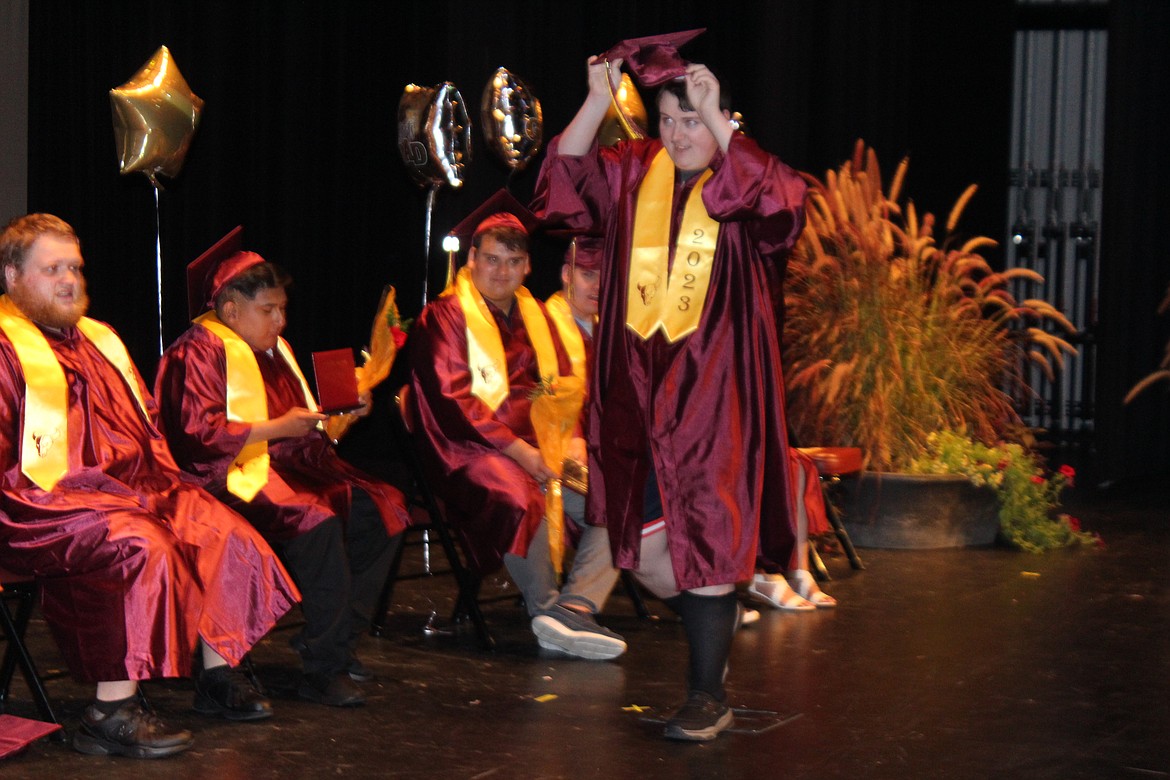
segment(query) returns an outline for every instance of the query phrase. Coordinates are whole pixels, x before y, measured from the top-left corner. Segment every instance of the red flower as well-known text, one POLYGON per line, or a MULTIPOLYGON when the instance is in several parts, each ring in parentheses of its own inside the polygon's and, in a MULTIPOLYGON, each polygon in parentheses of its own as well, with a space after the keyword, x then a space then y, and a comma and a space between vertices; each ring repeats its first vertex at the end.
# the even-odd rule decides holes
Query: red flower
POLYGON ((1065 515, 1066 521, 1068 525, 1073 532, 1081 532, 1081 525, 1079 519, 1070 515, 1065 515))
POLYGON ((1058 472, 1065 477, 1066 482, 1069 487, 1074 487, 1074 481, 1076 473, 1074 468, 1068 465, 1061 465, 1058 472))
POLYGON ((1034 484, 1043 484, 1047 481, 1043 476, 1038 474, 1034 474, 1031 478, 1031 482, 1034 484))
POLYGON ((407 333, 396 325, 395 325, 390 328, 396 349, 401 349, 405 344, 407 340, 407 333))
POLYGON ((1000 461, 996 466, 997 470, 1005 470, 1010 464, 1010 460, 1005 458, 1000 461))

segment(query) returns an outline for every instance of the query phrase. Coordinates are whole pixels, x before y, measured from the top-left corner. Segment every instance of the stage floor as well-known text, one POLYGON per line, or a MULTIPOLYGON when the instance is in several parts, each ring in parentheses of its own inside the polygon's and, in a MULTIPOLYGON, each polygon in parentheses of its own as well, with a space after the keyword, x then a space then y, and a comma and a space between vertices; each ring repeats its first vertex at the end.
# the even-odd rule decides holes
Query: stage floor
MULTIPOLYGON (((156 762, 81 756, 64 744, 45 739, 0 764, 2 778, 147 778, 231 780, 297 777, 398 778, 818 778, 1145 778, 1170 776, 1170 490, 1140 495, 1073 497, 1072 508, 1087 529, 1101 532, 1107 547, 1034 556, 998 549, 930 551, 861 551, 868 569, 854 573, 842 556, 828 560, 834 579, 824 587, 841 601, 839 609, 806 614, 765 611, 759 623, 741 630, 733 649, 728 685, 733 706, 754 712, 739 718, 736 731, 707 744, 672 743, 661 738, 660 718, 682 699, 686 650, 681 628, 657 601, 648 602, 661 620, 639 620, 619 585, 602 620, 627 638, 631 650, 615 663, 576 661, 538 650, 521 609, 510 599, 488 605, 486 613, 500 645, 494 652, 479 651, 469 630, 425 635, 423 629, 432 610, 444 624, 455 592, 451 577, 437 576, 401 583, 388 638, 365 638, 361 657, 377 674, 365 707, 340 711, 295 699, 297 658, 286 643, 292 626, 280 627, 253 652, 259 673, 273 697, 276 715, 266 722, 237 725, 193 713, 190 681, 147 683, 148 697, 165 718, 195 731, 196 747, 182 755, 156 762)), ((59 676, 47 685, 71 729, 92 690, 59 676)), ((44 672, 57 664, 55 649, 38 619, 29 634, 44 672)), ((34 711, 18 673, 7 712, 31 718, 34 711)), ((417 567, 422 551, 415 546, 407 554, 417 567)))

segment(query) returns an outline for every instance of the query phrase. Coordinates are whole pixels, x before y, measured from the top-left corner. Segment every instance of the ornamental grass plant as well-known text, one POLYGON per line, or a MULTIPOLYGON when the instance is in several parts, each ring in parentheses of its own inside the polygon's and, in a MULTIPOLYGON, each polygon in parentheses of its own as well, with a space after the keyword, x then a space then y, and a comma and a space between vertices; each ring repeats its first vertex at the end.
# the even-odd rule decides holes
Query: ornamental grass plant
POLYGON ((909 160, 902 159, 885 191, 876 154, 859 140, 852 158, 820 180, 811 175, 806 227, 789 260, 785 285, 784 358, 789 420, 797 442, 809 445, 861 447, 867 469, 903 472, 929 451, 931 434, 946 430, 963 430, 973 441, 990 444, 1009 438, 1021 423, 1005 387, 1026 391, 1021 368, 1030 359, 1051 375, 1075 349, 1058 334, 1076 330, 1054 306, 1037 298, 1016 299, 1009 288, 1015 283, 1042 284, 1043 276, 1024 268, 996 272, 980 253, 997 243, 984 236, 962 239, 956 231, 961 214, 977 188, 973 184, 959 197, 937 237, 933 214, 919 215, 912 201, 900 202, 909 160))

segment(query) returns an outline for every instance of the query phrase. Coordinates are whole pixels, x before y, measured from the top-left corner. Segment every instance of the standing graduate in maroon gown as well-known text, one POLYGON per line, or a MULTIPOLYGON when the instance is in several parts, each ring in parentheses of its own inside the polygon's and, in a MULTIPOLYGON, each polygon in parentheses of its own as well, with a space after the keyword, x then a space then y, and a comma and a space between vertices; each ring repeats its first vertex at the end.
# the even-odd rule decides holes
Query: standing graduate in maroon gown
POLYGON ((722 681, 736 617, 735 583, 752 578, 759 544, 776 560, 787 560, 793 543, 786 433, 777 328, 767 277, 782 271, 783 257, 802 229, 805 186, 798 174, 731 127, 718 82, 707 67, 682 61, 675 48, 698 33, 629 41, 588 63, 589 96, 570 125, 550 147, 535 197, 544 219, 570 229, 606 232, 606 253, 589 415, 590 519, 608 524, 616 566, 631 569, 682 616, 691 650, 688 702, 667 722, 667 737, 696 740, 711 739, 733 722, 722 681), (594 138, 610 105, 623 60, 645 86, 665 85, 657 95, 660 140, 621 142, 615 148, 599 148, 594 138), (662 531, 643 536, 644 524, 657 518, 662 531))
POLYGON ((195 323, 164 352, 155 387, 160 406, 159 423, 180 467, 196 482, 248 519, 277 551, 302 590, 306 627, 291 641, 303 658, 305 674, 298 691, 303 698, 335 706, 355 706, 365 701, 356 681, 370 677, 355 655, 356 643, 368 624, 408 517, 401 491, 352 467, 338 456, 320 424, 326 415, 319 413, 289 345, 279 337, 286 324, 288 276, 256 253, 241 251, 242 229, 236 228, 188 267, 189 304, 195 323))
POLYGON ((88 307, 79 242, 71 227, 53 215, 34 214, 13 220, 0 237, 0 261, 6 293, 0 303, 0 566, 36 578, 42 589, 42 611, 74 676, 97 684, 97 698, 85 711, 73 745, 82 752, 161 758, 191 746, 191 732, 169 728, 135 699, 138 680, 189 675, 196 643, 201 643, 204 670, 196 683, 196 710, 237 720, 270 717, 270 703, 232 668, 300 597, 277 557, 251 526, 204 491, 185 482, 153 420, 155 405, 120 340, 108 326, 82 316, 88 307))

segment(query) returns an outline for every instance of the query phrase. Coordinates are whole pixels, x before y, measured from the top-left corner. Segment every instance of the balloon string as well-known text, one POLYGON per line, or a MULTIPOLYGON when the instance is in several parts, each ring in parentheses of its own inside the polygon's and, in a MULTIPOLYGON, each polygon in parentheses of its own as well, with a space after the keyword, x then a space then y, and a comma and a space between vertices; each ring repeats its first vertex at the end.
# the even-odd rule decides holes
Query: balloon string
POLYGON ((163 294, 162 279, 161 237, 160 202, 159 188, 154 186, 156 227, 156 279, 158 295, 157 300, 158 324, 158 346, 160 358, 164 352, 163 338, 162 311, 162 298, 163 294))
POLYGON ((429 301, 428 288, 430 257, 432 214, 438 187, 433 185, 428 191, 426 202, 425 227, 424 234, 425 247, 424 250, 424 271, 422 304, 424 308, 429 301))

